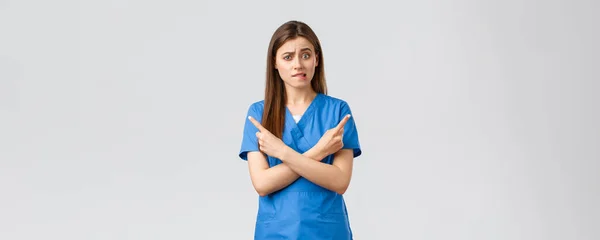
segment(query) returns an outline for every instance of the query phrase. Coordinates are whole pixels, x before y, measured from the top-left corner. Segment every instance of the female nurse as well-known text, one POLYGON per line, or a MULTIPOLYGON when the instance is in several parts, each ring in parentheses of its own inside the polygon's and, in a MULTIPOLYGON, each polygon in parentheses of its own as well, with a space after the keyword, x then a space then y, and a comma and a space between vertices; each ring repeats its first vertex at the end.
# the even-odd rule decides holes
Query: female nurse
POLYGON ((351 240, 352 234, 347 209, 343 196, 349 185, 352 175, 353 159, 362 154, 356 126, 348 102, 328 95, 325 77, 323 52, 319 39, 309 26, 300 21, 289 21, 280 26, 273 34, 268 48, 265 95, 264 99, 250 104, 245 122, 239 158, 247 161, 252 184, 259 196, 259 203, 254 235, 256 240, 285 239, 329 240, 351 240))

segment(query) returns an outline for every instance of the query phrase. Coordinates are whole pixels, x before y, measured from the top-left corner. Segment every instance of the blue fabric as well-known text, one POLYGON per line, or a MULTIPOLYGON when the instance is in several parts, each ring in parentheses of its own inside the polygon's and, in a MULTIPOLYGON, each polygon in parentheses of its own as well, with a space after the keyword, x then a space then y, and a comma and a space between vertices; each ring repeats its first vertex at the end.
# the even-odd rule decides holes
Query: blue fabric
MULTIPOLYGON (((352 240, 352 232, 344 199, 342 195, 319 186, 302 177, 285 188, 264 197, 259 197, 259 203, 255 229, 254 240, 289 239, 334 240, 352 240)), ((345 101, 323 94, 318 94, 311 103, 297 124, 286 107, 285 123, 282 141, 299 153, 304 153, 316 144, 324 133, 329 129, 335 127, 345 115, 352 114, 349 106, 345 101)), ((251 116, 261 123, 264 106, 264 101, 259 101, 254 103, 249 107, 245 123, 239 157, 247 161, 247 152, 258 151, 257 139, 255 134, 258 130, 247 118, 251 116)), ((345 123, 343 141, 345 149, 352 149, 356 158, 362 154, 356 127, 353 116, 345 123)), ((268 156, 267 160, 270 167, 280 164, 281 160, 268 156)), ((321 160, 325 163, 332 164, 333 160, 333 154, 321 160)))

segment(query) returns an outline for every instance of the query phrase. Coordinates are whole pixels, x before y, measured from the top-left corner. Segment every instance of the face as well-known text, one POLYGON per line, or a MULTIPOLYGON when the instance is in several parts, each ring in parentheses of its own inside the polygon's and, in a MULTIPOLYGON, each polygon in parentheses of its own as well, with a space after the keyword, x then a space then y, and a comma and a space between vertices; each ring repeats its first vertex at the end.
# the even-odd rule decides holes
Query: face
POLYGON ((302 88, 310 87, 310 83, 315 73, 315 69, 318 65, 318 59, 313 45, 306 39, 302 37, 288 40, 277 50, 275 58, 275 67, 287 87, 302 88))

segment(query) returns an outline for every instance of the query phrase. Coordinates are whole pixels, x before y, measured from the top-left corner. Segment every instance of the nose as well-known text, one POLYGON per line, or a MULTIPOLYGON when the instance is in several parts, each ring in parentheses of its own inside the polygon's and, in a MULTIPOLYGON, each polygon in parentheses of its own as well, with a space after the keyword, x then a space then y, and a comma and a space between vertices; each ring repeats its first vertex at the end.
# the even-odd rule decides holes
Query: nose
POLYGON ((293 59, 292 65, 294 69, 299 69, 301 68, 301 64, 300 59, 301 58, 297 57, 293 59))

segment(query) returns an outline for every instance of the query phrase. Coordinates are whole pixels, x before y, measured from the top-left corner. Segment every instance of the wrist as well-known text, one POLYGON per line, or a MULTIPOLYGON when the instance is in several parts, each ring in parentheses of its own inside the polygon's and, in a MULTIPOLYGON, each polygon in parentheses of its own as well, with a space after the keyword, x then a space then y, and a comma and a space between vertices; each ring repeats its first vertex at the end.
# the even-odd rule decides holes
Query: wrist
POLYGON ((284 162, 288 159, 292 149, 290 147, 286 145, 286 147, 285 145, 281 151, 280 156, 276 157, 279 159, 283 162, 284 162))
POLYGON ((314 149, 314 156, 318 162, 319 161, 320 161, 327 156, 327 154, 325 150, 321 147, 319 146, 315 146, 314 149))

